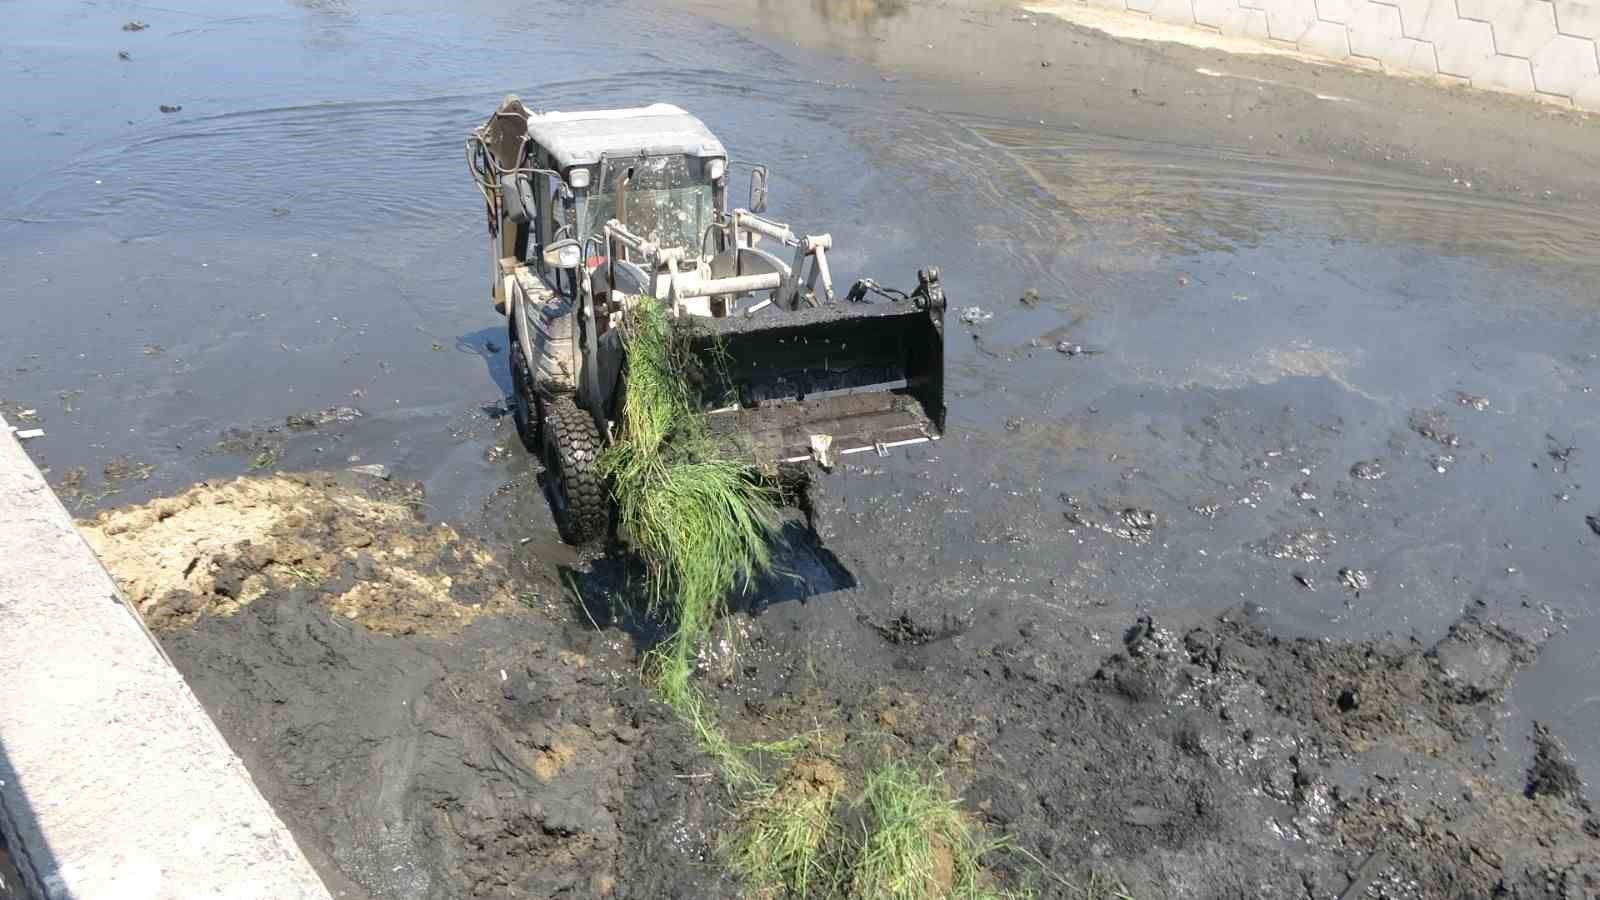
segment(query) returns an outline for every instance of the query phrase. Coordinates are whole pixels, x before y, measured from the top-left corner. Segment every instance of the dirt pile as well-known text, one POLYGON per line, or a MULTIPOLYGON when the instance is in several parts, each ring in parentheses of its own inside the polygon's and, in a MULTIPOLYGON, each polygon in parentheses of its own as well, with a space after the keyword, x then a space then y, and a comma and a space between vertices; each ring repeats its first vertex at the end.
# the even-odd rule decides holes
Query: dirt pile
POLYGON ((502 611, 514 603, 507 580, 492 554, 443 524, 426 524, 417 516, 421 489, 349 473, 337 475, 284 475, 200 484, 177 496, 138 506, 103 512, 80 526, 88 541, 153 629, 183 627, 206 615, 231 616, 260 598, 296 589, 310 593, 340 616, 387 634, 453 632, 483 613, 502 611))
POLYGON ((264 477, 197 486, 179 496, 99 515, 84 529, 127 594, 158 628, 163 645, 337 896, 378 900, 558 897, 589 898, 734 897, 737 892, 716 867, 704 865, 721 818, 709 762, 699 756, 674 718, 640 690, 631 649, 615 636, 577 629, 562 601, 518 589, 497 555, 467 536, 417 518, 419 488, 344 473, 264 477))

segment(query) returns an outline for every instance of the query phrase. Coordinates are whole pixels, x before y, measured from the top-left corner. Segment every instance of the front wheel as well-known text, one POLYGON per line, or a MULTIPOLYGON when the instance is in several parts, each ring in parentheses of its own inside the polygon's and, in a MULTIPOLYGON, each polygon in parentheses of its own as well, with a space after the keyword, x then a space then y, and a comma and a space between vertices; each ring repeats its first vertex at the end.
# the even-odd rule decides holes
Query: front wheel
POLYGON ((541 455, 555 520, 563 540, 574 545, 584 544, 603 536, 609 521, 609 503, 604 482, 598 471, 597 461, 603 447, 601 437, 591 416, 577 405, 571 397, 540 398, 541 455))

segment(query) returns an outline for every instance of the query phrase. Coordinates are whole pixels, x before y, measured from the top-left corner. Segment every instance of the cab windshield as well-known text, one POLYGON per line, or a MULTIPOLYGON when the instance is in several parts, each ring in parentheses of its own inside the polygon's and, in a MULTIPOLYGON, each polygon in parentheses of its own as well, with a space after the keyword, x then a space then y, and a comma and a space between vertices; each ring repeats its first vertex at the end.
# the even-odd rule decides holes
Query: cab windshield
POLYGON ((682 155, 609 159, 601 169, 595 188, 579 198, 578 223, 580 237, 601 236, 604 222, 617 217, 632 232, 664 248, 683 248, 692 256, 697 254, 703 233, 713 220, 713 188, 703 174, 704 161, 682 155), (620 216, 617 201, 619 190, 624 198, 620 216))

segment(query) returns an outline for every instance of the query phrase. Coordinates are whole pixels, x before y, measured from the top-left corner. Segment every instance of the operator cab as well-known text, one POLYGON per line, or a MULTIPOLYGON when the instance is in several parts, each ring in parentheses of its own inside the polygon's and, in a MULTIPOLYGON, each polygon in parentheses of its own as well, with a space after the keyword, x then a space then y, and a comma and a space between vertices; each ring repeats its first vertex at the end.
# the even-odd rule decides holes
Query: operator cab
MULTIPOLYGON (((660 246, 687 248, 693 255, 715 237, 714 223, 726 200, 727 152, 720 140, 698 119, 675 105, 661 103, 617 110, 530 113, 517 101, 501 107, 486 137, 497 159, 515 161, 521 175, 509 175, 528 221, 505 224, 500 257, 510 256, 535 267, 556 289, 568 294, 575 273, 544 265, 544 249, 561 240, 576 239, 586 270, 592 271, 614 253, 626 260, 627 248, 604 246, 604 224, 612 218, 660 246)), ((717 249, 707 244, 702 251, 709 256, 717 249)))

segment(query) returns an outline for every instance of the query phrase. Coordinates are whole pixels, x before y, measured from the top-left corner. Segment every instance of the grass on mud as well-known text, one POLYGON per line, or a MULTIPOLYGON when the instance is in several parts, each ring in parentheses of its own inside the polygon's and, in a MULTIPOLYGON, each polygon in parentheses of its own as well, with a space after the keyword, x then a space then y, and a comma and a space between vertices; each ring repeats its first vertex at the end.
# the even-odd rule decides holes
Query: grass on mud
POLYGON ((857 800, 842 802, 848 783, 835 766, 821 760, 797 760, 774 784, 762 774, 752 751, 789 757, 806 742, 800 738, 755 746, 736 745, 716 723, 711 704, 692 683, 699 647, 725 611, 728 594, 749 584, 769 566, 780 496, 755 464, 726 454, 706 433, 704 418, 686 377, 687 347, 658 301, 639 297, 630 309, 623 326, 627 351, 626 400, 620 439, 602 454, 599 464, 617 503, 620 527, 646 566, 651 609, 671 622, 673 635, 651 653, 649 664, 656 691, 693 731, 703 750, 718 762, 724 780, 739 796, 739 825, 722 843, 726 858, 759 898, 826 898, 830 900, 992 900, 1022 896, 989 890, 979 859, 996 845, 983 841, 961 813, 940 772, 925 773, 904 762, 890 761, 870 770, 857 800), (856 826, 843 824, 852 813, 856 826))
POLYGON ((1003 845, 983 838, 962 812, 940 771, 924 771, 902 760, 889 760, 868 770, 859 796, 845 798, 846 781, 838 768, 822 760, 803 760, 791 766, 778 783, 755 792, 742 804, 738 825, 723 847, 730 864, 761 898, 793 897, 832 900, 1021 900, 1030 894, 996 889, 982 865, 982 855, 1003 845))

